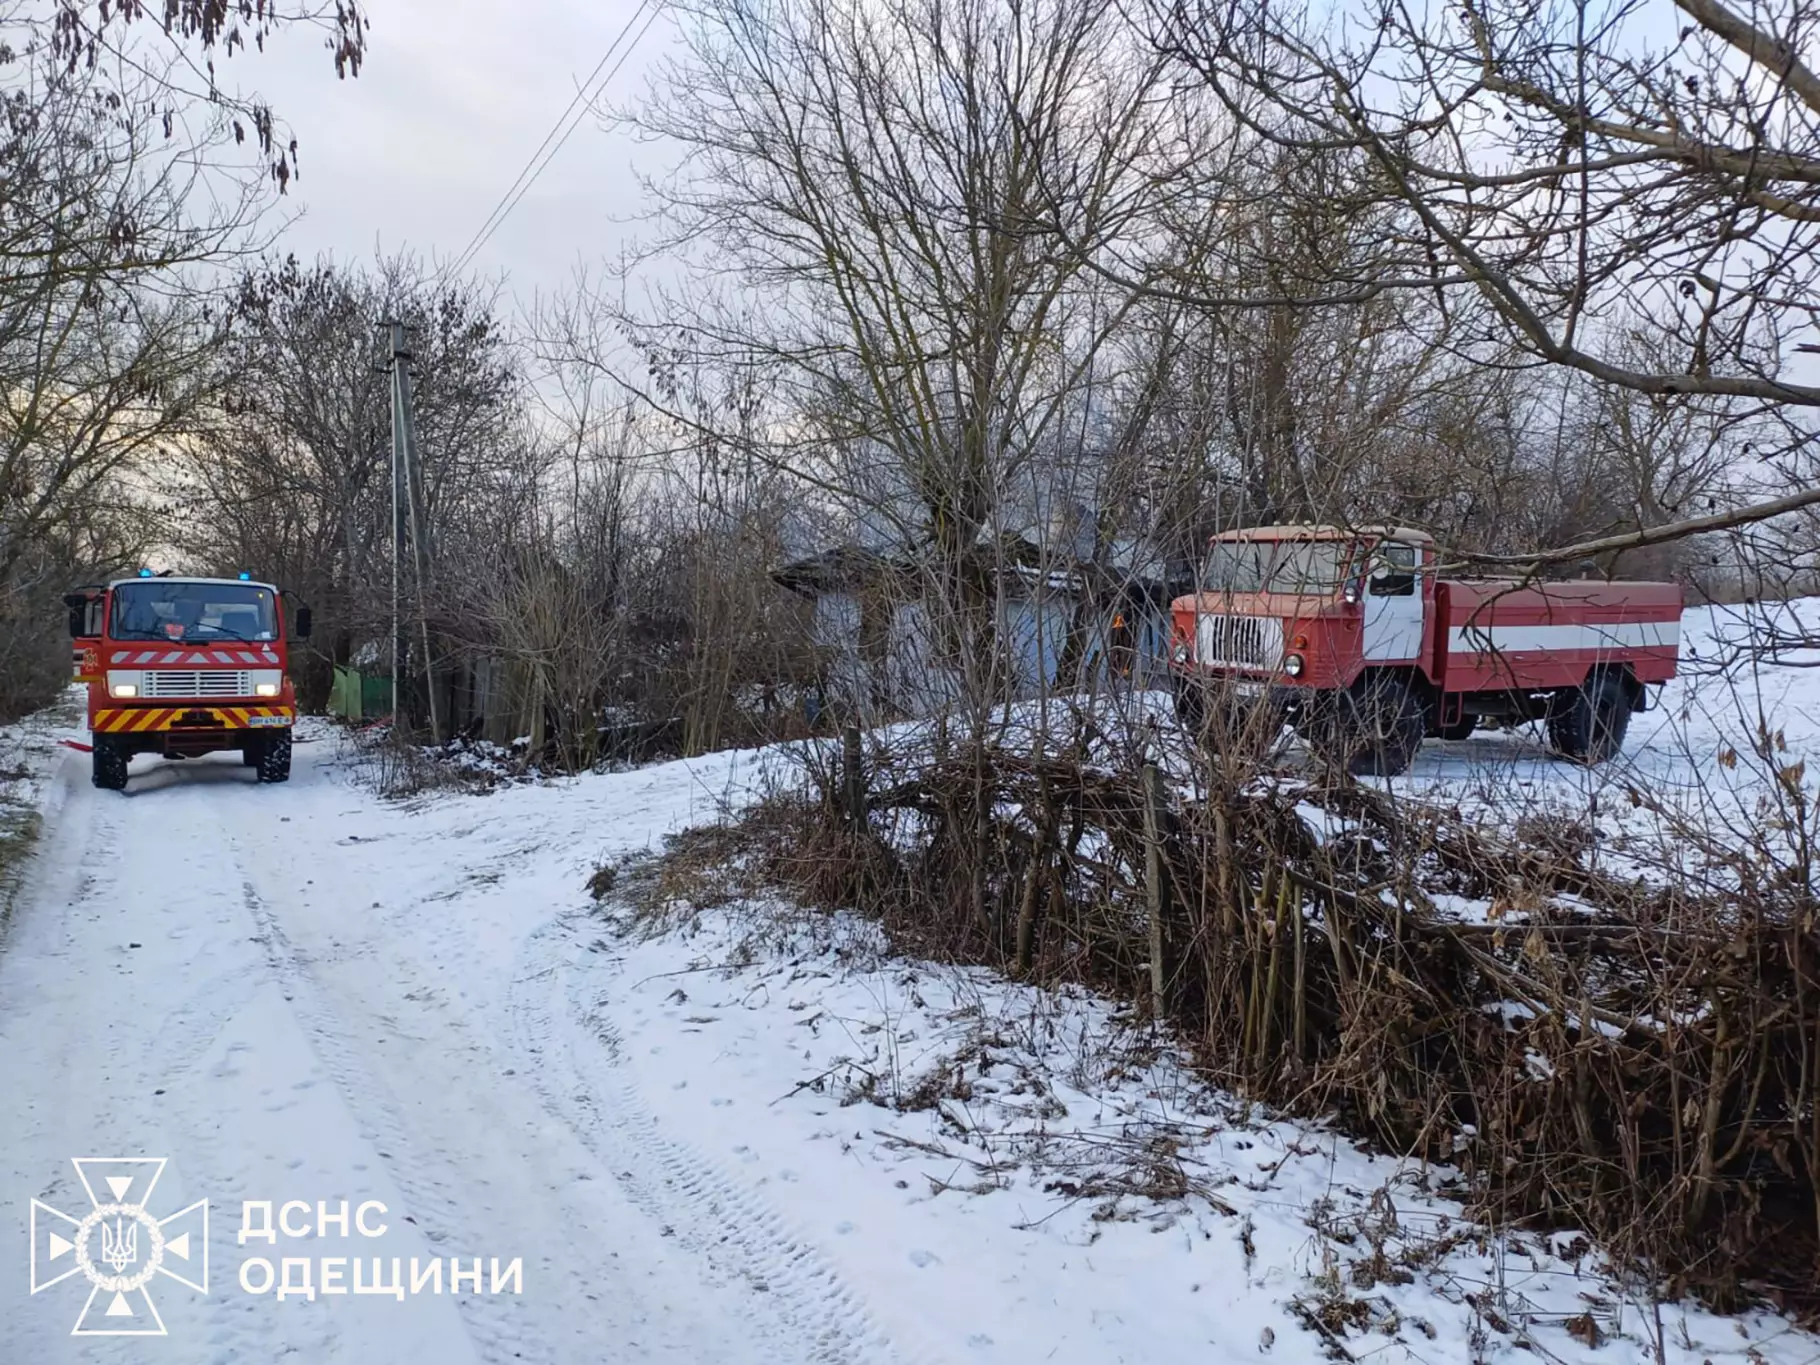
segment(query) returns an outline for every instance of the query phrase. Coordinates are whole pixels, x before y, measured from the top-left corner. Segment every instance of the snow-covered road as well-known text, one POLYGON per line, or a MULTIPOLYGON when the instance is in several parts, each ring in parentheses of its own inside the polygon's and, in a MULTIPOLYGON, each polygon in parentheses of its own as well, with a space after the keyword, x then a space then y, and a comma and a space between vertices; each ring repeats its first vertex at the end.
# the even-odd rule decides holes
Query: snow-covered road
MULTIPOLYGON (((891 1359, 831 1279, 803 1274, 786 1242, 749 1227, 736 1254, 706 1255, 727 1230, 710 1201, 676 1181, 687 1156, 674 1139, 615 1109, 620 1081, 604 1097, 567 1061, 547 1064, 550 908, 572 903, 594 858, 708 807, 730 760, 624 781, 624 831, 594 802, 565 822, 561 788, 513 792, 508 801, 386 805, 350 781, 327 734, 300 748, 293 782, 265 788, 226 756, 179 765, 140 760, 126 796, 90 788, 85 757, 71 752, 52 775, 45 837, 0 949, 0 1204, 17 1217, 0 1279, 0 1361, 273 1361, 776 1362, 891 1359), (168 1157, 148 1212, 159 1218, 205 1197, 211 1204, 207 1298, 162 1275, 147 1285, 168 1340, 72 1337, 90 1287, 82 1274, 28 1296, 26 1229, 31 1198, 79 1218, 92 1207, 71 1158, 168 1157), (324 1257, 379 1257, 380 1283, 397 1256, 409 1288, 411 1258, 483 1258, 490 1273, 481 1293, 293 1297, 248 1293, 238 1275, 251 1256, 307 1258, 318 1281, 324 1257), (239 1243, 244 1201, 305 1201, 315 1237, 239 1243), (343 1236, 334 1216, 343 1200, 386 1204, 383 1237, 343 1236), (490 1292, 494 1259, 523 1259, 522 1293, 490 1292), (503 866, 516 868, 508 893, 490 894, 503 866)), ((102 1316, 107 1289, 83 1322, 112 1330, 152 1325, 143 1309, 102 1316)), ((39 1238, 40 1275, 68 1268, 39 1238)), ((201 1264, 196 1249, 164 1264, 193 1276, 201 1264)))

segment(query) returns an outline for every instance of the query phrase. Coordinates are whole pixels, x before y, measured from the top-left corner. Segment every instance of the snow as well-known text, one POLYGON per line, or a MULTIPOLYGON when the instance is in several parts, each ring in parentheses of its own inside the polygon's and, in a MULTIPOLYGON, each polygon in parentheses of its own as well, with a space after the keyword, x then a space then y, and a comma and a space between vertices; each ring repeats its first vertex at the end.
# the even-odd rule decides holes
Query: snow
POLYGON ((70 741, 86 742, 87 734, 76 693, 72 692, 50 709, 24 723, 0 726, 0 941, 20 893, 33 846, 44 821, 60 809, 67 789, 57 779, 70 741))
MULTIPOLYGON (((1365 1153, 1322 1125, 1279 1121, 1201 1083, 1165 1040, 1083 993, 1047 994, 976 971, 889 958, 866 922, 741 903, 650 931, 628 919, 624 893, 667 833, 733 812, 776 779, 781 754, 735 753, 594 776, 383 800, 335 730, 306 727, 290 784, 260 787, 232 755, 172 764, 138 759, 125 795, 93 790, 66 711, 0 733, 0 803, 42 814, 36 851, 0 929, 0 1175, 19 1223, 31 1198, 81 1211, 71 1157, 110 1153, 170 1157, 168 1210, 208 1197, 212 1278, 206 1298, 160 1280, 156 1301, 170 1332, 154 1358, 180 1363, 264 1360, 835 1365, 1317 1359, 1336 1341, 1356 1359, 1630 1361, 1811 1360, 1820 1340, 1765 1312, 1724 1319, 1680 1303, 1654 1307, 1569 1233, 1497 1235, 1463 1221, 1445 1170, 1365 1153), (252 1255, 523 1258, 523 1293, 286 1299, 243 1293, 236 1272, 252 1255), (242 1201, 385 1202, 384 1237, 240 1245, 242 1201), (586 886, 599 865, 622 866, 617 893, 595 903, 586 886)), ((1689 612, 1690 675, 1635 725, 1623 764, 1590 772, 1553 760, 1523 731, 1430 745, 1397 789, 1465 809, 1589 814, 1610 842, 1655 836, 1621 794, 1626 784, 1755 809, 1764 775, 1717 762, 1762 704, 1794 758, 1820 736, 1820 673, 1798 655, 1752 674, 1725 652, 1768 613, 1689 612)), ((67 1283, 30 1295, 23 1236, 0 1282, 0 1362, 150 1360, 145 1343, 69 1336, 84 1295, 67 1283)), ((1491 906, 1459 897, 1448 912, 1483 918, 1491 906)))
MULTIPOLYGON (((318 728, 297 747, 291 784, 259 787, 232 755, 179 764, 137 759, 126 795, 89 788, 84 756, 65 750, 49 784, 62 792, 0 951, 0 1175, 22 1222, 28 1197, 83 1211, 69 1159, 106 1153, 170 1157, 170 1197, 211 1199, 213 1284, 206 1300, 161 1280, 155 1301, 171 1333, 162 1360, 598 1361, 752 1362, 835 1358, 804 1346, 803 1313, 786 1294, 761 1295, 682 1246, 635 1206, 619 1175, 645 1158, 639 1134, 577 1131, 552 1114, 538 1088, 534 1026, 516 993, 552 908, 575 902, 585 870, 603 849, 647 848, 663 829, 713 815, 739 762, 734 756, 627 775, 583 793, 571 784, 506 789, 493 798, 387 804, 352 782, 333 734, 318 728), (524 1258, 524 1294, 276 1299, 241 1292, 237 1267, 258 1249, 271 1255, 524 1258), (238 1245, 242 1200, 384 1201, 385 1238, 238 1245)), ((30 1297, 22 1236, 0 1280, 0 1361, 127 1359, 69 1334, 84 1296, 66 1283, 30 1297)))
MULTIPOLYGON (((724 1204, 761 1199, 791 1238, 843 1276, 893 1341, 917 1343, 926 1359, 1080 1362, 1253 1358, 1268 1342, 1291 1359, 1319 1358, 1303 1318, 1327 1311, 1373 1324, 1349 1340, 1355 1355, 1410 1361, 1531 1358, 1521 1339, 1559 1360, 1653 1361, 1653 1309, 1613 1284, 1569 1234, 1493 1237, 1463 1221, 1444 1193, 1450 1173, 1367 1153, 1320 1126, 1271 1121, 1196 1081, 1178 1056, 1082 994, 1050 995, 981 973, 886 959, 865 923, 803 920, 779 935, 776 917, 759 908, 704 912, 679 933, 574 935, 561 976, 576 1030, 570 1054, 613 1069, 653 1126, 691 1135, 703 1187, 724 1204), (1594 1356, 1566 1326, 1587 1313, 1607 1344, 1594 1356), (614 1041, 607 1062, 585 1040, 601 1031, 614 1041)), ((1674 1304, 1663 1308, 1668 1361, 1716 1360, 1757 1342, 1768 1360, 1805 1360, 1819 1343, 1767 1314, 1728 1319, 1674 1304)))

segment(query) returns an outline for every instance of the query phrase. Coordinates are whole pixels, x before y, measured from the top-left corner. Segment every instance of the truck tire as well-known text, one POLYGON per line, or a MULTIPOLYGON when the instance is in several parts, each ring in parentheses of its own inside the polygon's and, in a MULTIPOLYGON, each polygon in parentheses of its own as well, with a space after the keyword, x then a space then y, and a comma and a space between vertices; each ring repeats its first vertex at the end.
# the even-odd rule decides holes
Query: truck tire
POLYGON ((1325 742, 1319 745, 1328 759, 1355 776, 1393 776, 1406 771, 1419 749, 1427 728, 1427 707, 1416 691, 1400 678, 1386 676, 1364 680, 1340 695, 1336 711, 1325 727, 1325 742))
POLYGON ((1460 741, 1469 738, 1477 726, 1477 717, 1470 714, 1463 714, 1458 720, 1449 725, 1436 725, 1431 732, 1432 737, 1447 741, 1460 741))
POLYGON ((1267 702, 1245 700, 1233 697, 1223 688, 1188 682, 1177 685, 1175 707, 1178 719, 1198 746, 1213 754, 1235 751, 1260 755, 1275 741, 1282 728, 1281 718, 1267 702))
POLYGON ((1558 695, 1546 722, 1551 745, 1561 756, 1590 765, 1605 762, 1620 751, 1626 735, 1631 712, 1630 698, 1623 678, 1614 672, 1600 672, 1590 677, 1578 690, 1558 695))
POLYGON ((1178 721, 1195 741, 1199 741, 1206 723, 1206 698, 1204 688, 1198 683, 1177 677, 1174 684, 1174 709, 1178 721))
POLYGON ((259 747, 256 767, 259 782, 277 783, 288 781, 291 769, 292 737, 289 728, 275 731, 263 736, 259 747))
POLYGON ((92 782, 95 787, 106 790, 124 790, 128 781, 128 758, 108 740, 96 735, 92 749, 92 782))

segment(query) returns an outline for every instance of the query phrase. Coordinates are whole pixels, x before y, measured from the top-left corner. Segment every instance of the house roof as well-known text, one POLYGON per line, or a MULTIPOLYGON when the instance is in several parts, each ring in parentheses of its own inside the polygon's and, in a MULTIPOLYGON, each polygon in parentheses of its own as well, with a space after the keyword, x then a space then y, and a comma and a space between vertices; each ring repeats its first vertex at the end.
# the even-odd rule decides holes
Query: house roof
POLYGON ((1427 532, 1414 528, 1387 526, 1369 526, 1347 527, 1323 524, 1282 524, 1243 528, 1219 533, 1211 538, 1214 542, 1301 540, 1353 540, 1365 536, 1379 536, 1431 544, 1434 538, 1427 532))
POLYGON ((785 564, 770 573, 771 580, 788 590, 810 597, 825 593, 851 590, 879 577, 904 572, 907 566, 879 552, 860 546, 842 544, 785 564))

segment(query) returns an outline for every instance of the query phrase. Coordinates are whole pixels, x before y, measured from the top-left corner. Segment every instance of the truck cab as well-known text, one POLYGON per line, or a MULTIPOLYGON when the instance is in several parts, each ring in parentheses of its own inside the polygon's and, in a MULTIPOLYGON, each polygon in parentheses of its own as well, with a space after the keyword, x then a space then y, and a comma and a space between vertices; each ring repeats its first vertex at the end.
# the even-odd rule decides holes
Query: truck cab
POLYGON ((144 570, 138 576, 78 589, 66 596, 75 679, 87 686, 95 786, 123 790, 131 757, 147 752, 178 760, 218 751, 237 750, 261 782, 288 780, 296 705, 289 669, 289 643, 309 637, 310 608, 299 605, 287 622, 285 597, 276 586, 242 575, 237 579, 156 575, 144 570))
POLYGON ((1417 529, 1287 525, 1229 531, 1212 539, 1196 591, 1172 602, 1172 674, 1178 714, 1195 732, 1229 740, 1238 728, 1275 735, 1286 721, 1357 773, 1395 773, 1408 766, 1423 738, 1463 739, 1483 720, 1548 722, 1550 741, 1564 756, 1593 763, 1609 758, 1621 745, 1629 714, 1648 705, 1648 687, 1674 675, 1682 596, 1678 585, 1654 583, 1547 583, 1439 577, 1433 537, 1417 529))

